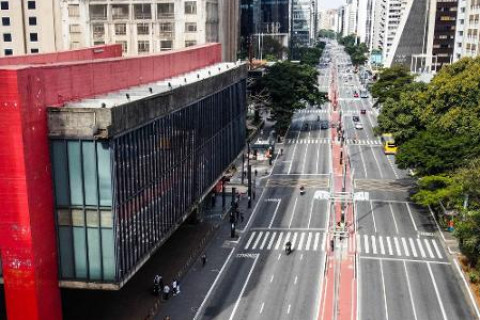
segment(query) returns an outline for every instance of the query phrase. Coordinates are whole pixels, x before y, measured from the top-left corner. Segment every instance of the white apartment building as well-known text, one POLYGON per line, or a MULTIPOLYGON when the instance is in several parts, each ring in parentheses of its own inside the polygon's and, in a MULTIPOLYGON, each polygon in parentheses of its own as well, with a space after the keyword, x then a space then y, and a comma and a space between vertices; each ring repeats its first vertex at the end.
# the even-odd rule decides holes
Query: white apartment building
POLYGON ((374 13, 373 18, 373 23, 371 31, 371 43, 370 50, 383 50, 385 43, 385 28, 387 12, 386 10, 387 2, 389 0, 372 0, 375 2, 372 4, 374 13))
POLYGON ((338 13, 337 9, 325 9, 320 11, 319 22, 319 29, 329 30, 336 31, 338 27, 338 13))
MULTIPOLYGON (((387 61, 391 52, 393 43, 406 8, 407 4, 407 0, 386 0, 385 9, 385 26, 383 32, 384 33, 383 60, 387 61)), ((410 0, 408 1, 414 1, 410 0)))
POLYGON ((60 16, 59 1, 29 0, 0 0, 0 16, 1 20, 0 29, 1 36, 0 43, 0 56, 18 55, 31 53, 48 52, 55 51, 61 48, 61 33, 59 32, 60 16))
POLYGON ((357 4, 357 0, 347 0, 347 2, 345 6, 344 4, 343 19, 343 25, 342 32, 343 30, 342 36, 346 36, 354 34, 354 36, 357 32, 357 11, 358 7, 357 4))
POLYGON ((470 2, 466 0, 458 0, 458 5, 456 25, 455 36, 454 53, 453 58, 453 62, 455 62, 462 58, 463 54, 463 47, 464 37, 466 22, 465 23, 467 4, 470 2))
MULTIPOLYGON (((461 57, 474 57, 480 55, 480 43, 479 39, 480 35, 480 0, 466 0, 465 6, 464 17, 464 23, 463 36, 461 48, 461 57)), ((457 38, 455 41, 457 42, 457 38)))

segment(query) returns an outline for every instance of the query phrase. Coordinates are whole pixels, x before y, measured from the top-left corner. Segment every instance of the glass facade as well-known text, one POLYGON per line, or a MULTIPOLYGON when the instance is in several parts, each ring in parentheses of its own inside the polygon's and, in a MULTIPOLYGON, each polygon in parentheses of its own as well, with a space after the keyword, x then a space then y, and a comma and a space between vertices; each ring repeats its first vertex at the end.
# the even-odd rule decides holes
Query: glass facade
MULTIPOLYGON (((207 192, 244 147, 246 132, 246 84, 243 80, 170 114, 154 119, 139 127, 116 136, 107 141, 52 140, 52 161, 55 184, 60 273, 63 279, 110 282, 118 282, 130 275, 137 265, 155 249, 183 221, 202 195, 207 192)), ((148 102, 155 103, 155 98, 148 102)))

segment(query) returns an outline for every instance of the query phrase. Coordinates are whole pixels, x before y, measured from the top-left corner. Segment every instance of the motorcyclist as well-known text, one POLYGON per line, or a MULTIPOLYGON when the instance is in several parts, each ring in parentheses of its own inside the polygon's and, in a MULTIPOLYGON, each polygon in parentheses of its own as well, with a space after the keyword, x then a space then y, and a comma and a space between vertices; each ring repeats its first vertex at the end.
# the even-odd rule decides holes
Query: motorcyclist
POLYGON ((302 194, 302 196, 305 192, 305 188, 302 184, 300 187, 300 194, 302 194))
POLYGON ((159 295, 163 287, 163 279, 160 275, 156 274, 154 278, 153 289, 153 294, 155 295, 159 295))
POLYGON ((292 251, 292 245, 290 241, 289 241, 285 243, 285 251, 288 256, 292 251))

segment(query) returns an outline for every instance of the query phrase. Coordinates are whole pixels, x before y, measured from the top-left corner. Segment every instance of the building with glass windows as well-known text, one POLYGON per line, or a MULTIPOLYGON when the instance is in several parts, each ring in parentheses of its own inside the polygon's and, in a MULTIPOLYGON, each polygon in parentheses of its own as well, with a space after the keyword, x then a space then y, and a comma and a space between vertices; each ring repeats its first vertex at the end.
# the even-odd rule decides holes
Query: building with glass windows
POLYGON ((119 57, 120 48, 98 47, 86 49, 85 53, 56 53, 38 60, 25 57, 19 65, 0 66, 0 130, 3 140, 0 151, 0 282, 4 283, 8 320, 38 319, 61 320, 60 287, 119 290, 192 212, 205 195, 218 183, 224 172, 242 149, 245 141, 246 78, 247 72, 245 65, 220 63, 222 52, 219 44, 209 44, 149 56, 125 58, 119 57))

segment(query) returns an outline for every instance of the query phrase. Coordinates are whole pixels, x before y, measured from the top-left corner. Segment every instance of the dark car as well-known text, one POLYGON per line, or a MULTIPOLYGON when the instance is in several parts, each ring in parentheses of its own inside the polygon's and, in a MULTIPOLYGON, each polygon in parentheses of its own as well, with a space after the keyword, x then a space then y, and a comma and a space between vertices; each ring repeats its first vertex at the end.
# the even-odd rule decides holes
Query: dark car
POLYGON ((361 109, 360 113, 362 114, 366 114, 366 109, 361 109))
POLYGON ((328 120, 322 120, 320 124, 320 128, 323 130, 329 129, 329 124, 328 120))
POLYGON ((359 122, 360 120, 360 119, 358 115, 354 115, 352 118, 353 122, 359 122))

